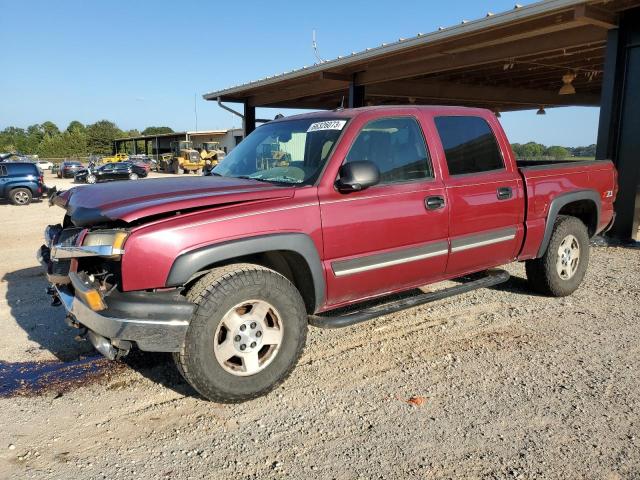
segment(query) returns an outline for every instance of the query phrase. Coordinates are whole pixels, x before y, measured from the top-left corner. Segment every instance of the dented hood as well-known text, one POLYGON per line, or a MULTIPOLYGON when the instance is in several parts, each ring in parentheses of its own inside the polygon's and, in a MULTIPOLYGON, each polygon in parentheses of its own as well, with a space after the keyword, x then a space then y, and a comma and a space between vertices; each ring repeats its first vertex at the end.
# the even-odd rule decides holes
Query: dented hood
POLYGON ((219 205, 291 197, 294 191, 293 187, 279 186, 254 180, 223 177, 209 177, 187 177, 155 179, 140 181, 124 181, 76 187, 58 194, 51 202, 66 209, 73 223, 77 226, 88 226, 113 221, 132 222, 142 218, 190 209, 208 207, 219 205))

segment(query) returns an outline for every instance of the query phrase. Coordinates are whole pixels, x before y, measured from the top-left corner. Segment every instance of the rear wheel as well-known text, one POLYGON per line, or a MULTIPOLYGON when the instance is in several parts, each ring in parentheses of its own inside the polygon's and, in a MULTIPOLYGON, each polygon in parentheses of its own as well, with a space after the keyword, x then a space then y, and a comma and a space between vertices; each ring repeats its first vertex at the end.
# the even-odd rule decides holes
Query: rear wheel
POLYGON ((248 400, 266 394, 286 379, 299 359, 306 341, 307 317, 304 303, 297 289, 284 277, 276 272, 260 266, 249 264, 236 264, 215 269, 201 279, 192 287, 187 296, 197 307, 189 327, 182 350, 174 355, 178 368, 185 378, 200 394, 211 400, 226 403, 234 403, 248 400))
POLYGON ((17 188, 10 191, 9 198, 12 204, 20 206, 27 205, 31 202, 32 198, 32 194, 30 190, 26 188, 17 188))
POLYGON ((139 178, 137 174, 134 172, 133 172, 129 174, 129 179, 132 180, 137 180, 139 178))
POLYGON ((583 222, 577 218, 569 216, 559 216, 556 221, 550 241, 546 251, 542 257, 532 260, 528 260, 525 265, 528 282, 535 291, 547 295, 559 297, 571 294, 579 287, 585 275, 589 260, 589 238, 587 229, 583 222))

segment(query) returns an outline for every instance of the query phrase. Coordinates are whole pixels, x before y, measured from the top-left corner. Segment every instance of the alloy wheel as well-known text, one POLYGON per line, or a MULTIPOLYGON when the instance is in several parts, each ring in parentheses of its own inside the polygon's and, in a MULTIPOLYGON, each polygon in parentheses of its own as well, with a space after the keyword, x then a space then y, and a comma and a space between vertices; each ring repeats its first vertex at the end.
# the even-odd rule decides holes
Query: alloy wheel
POLYGON ((561 279, 568 280, 574 276, 578 268, 580 260, 580 246, 576 237, 572 235, 567 235, 562 241, 558 249, 558 254, 556 264, 556 270, 561 279))
POLYGON ((216 359, 225 371, 237 376, 248 376, 253 375, 261 371, 269 365, 277 355, 283 339, 283 326, 280 315, 271 304, 263 300, 250 300, 235 306, 227 312, 218 326, 214 338, 214 352, 216 359))

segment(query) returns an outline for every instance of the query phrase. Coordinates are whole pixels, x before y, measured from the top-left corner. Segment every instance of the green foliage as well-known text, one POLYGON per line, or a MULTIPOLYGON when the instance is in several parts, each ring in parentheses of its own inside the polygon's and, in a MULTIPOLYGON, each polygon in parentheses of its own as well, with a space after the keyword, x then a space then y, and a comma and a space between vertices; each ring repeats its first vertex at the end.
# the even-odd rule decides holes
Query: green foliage
POLYGON ((76 120, 70 122, 66 130, 66 132, 72 133, 73 132, 85 132, 85 126, 80 122, 76 120))
POLYGON ((552 146, 546 149, 546 155, 554 159, 555 160, 559 160, 566 159, 570 157, 569 151, 565 148, 561 146, 552 146))
POLYGON ((170 133, 174 133, 174 131, 169 127, 162 127, 150 126, 152 127, 148 127, 142 131, 142 135, 156 135, 170 133))
POLYGON ((113 141, 117 138, 124 136, 122 131, 113 122, 106 120, 101 120, 86 127, 87 147, 89 152, 95 154, 111 154, 113 146, 113 141))

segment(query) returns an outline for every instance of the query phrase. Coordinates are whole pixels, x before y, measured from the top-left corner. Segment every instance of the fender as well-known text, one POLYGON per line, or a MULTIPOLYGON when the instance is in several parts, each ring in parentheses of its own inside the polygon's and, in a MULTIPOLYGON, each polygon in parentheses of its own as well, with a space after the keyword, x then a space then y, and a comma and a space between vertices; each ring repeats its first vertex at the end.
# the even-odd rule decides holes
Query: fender
POLYGON ((593 190, 582 190, 559 195, 551 201, 546 221, 544 234, 537 256, 539 258, 543 256, 549 244, 557 216, 560 210, 566 205, 573 202, 583 200, 592 200, 596 207, 596 232, 598 227, 600 219, 601 203, 599 194, 593 190))
POLYGON ((302 256, 305 260, 313 278, 316 308, 324 304, 326 288, 324 274, 320 257, 313 241, 308 235, 300 233, 287 233, 283 234, 275 234, 246 238, 202 247, 182 254, 175 260, 170 270, 166 283, 167 288, 183 285, 196 273, 209 265, 238 257, 272 251, 292 251, 302 256))

